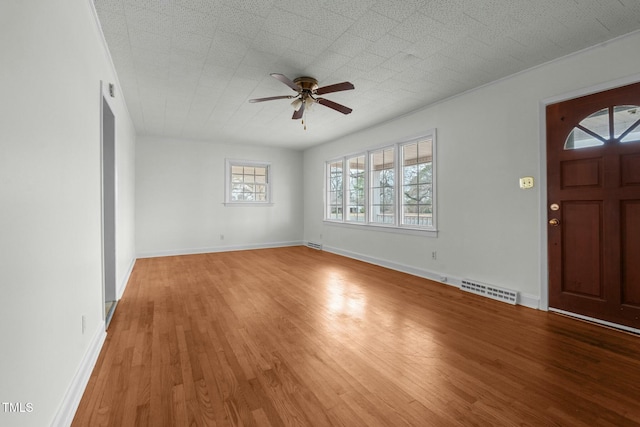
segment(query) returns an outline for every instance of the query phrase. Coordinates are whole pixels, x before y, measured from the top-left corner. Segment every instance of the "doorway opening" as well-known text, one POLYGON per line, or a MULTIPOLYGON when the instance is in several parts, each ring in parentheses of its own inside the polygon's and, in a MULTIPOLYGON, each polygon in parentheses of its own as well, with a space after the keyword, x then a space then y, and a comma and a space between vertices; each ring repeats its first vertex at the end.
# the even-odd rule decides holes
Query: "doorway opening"
POLYGON ((104 306, 103 317, 105 321, 105 329, 107 329, 111 320, 117 304, 116 279, 116 174, 115 151, 115 116, 111 107, 108 86, 105 82, 101 82, 101 166, 102 174, 101 178, 102 184, 102 234, 103 298, 104 306))

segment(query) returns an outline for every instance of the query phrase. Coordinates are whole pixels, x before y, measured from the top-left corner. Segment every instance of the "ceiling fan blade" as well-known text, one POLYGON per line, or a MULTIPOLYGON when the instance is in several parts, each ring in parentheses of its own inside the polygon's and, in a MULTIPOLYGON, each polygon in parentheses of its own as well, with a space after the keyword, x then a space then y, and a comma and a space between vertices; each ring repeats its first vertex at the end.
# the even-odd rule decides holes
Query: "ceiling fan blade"
POLYGON ((300 119, 304 116, 303 115, 305 108, 305 102, 302 102, 300 107, 298 110, 294 111, 292 118, 294 120, 300 119))
POLYGON ((333 109, 346 115, 350 113, 354 110, 345 106, 323 98, 316 98, 317 102, 325 106, 333 109))
POLYGON ((320 95, 324 94, 329 93, 354 89, 354 85, 352 83, 348 82, 341 82, 343 83, 339 83, 331 85, 318 88, 315 92, 316 94, 320 95))
POLYGON ((249 101, 250 103, 254 103, 268 101, 280 99, 290 99, 296 97, 292 95, 285 95, 283 96, 276 96, 263 98, 251 99, 249 101))
POLYGON ((300 91, 300 88, 292 81, 287 77, 282 74, 276 73, 271 73, 270 75, 288 86, 295 91, 298 92, 300 91))

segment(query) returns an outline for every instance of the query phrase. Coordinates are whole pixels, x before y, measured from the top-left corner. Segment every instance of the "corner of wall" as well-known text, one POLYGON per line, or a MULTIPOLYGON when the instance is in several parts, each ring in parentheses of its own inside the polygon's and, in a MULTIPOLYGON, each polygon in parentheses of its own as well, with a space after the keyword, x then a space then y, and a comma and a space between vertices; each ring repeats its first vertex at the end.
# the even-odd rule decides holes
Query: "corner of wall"
POLYGON ((104 327, 104 323, 101 322, 96 330, 87 350, 62 400, 62 403, 51 424, 52 427, 70 426, 74 417, 99 355, 103 344, 106 338, 106 332, 104 327))
POLYGON ((116 296, 118 300, 121 299, 123 295, 128 283, 132 273, 134 266, 135 266, 136 258, 132 258, 130 265, 126 273, 121 282, 117 287, 116 292, 116 296))

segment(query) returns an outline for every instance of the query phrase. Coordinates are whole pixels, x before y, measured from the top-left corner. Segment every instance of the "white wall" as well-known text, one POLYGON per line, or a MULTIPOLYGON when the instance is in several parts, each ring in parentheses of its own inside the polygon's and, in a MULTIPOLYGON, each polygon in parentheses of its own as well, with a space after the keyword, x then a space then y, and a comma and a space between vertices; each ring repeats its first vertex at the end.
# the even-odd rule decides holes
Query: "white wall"
MULTIPOLYGON (((0 1, 0 85, 2 89, 0 99, 0 333, 2 340, 0 355, 0 402, 32 404, 32 412, 8 413, 0 406, 0 426, 49 426, 62 407, 78 370, 103 330, 101 251, 100 136, 100 80, 111 82, 115 80, 89 0, 28 2, 17 0, 0 1), (86 317, 86 333, 82 333, 82 315, 86 317)), ((118 158, 118 254, 117 277, 121 283, 125 280, 134 255, 134 154, 135 132, 121 97, 115 100, 118 158)))
POLYGON ((139 137, 136 152, 136 246, 139 256, 193 253, 294 244, 301 243, 303 228, 302 183, 302 151, 200 141, 163 139, 151 137, 139 137), (271 162, 273 206, 224 206, 224 178, 226 158, 234 159, 271 162))
POLYGON ((567 97, 589 88, 602 88, 624 81, 640 80, 640 56, 634 54, 640 44, 640 32, 545 65, 437 104, 401 118, 308 150, 304 152, 305 190, 305 240, 323 243, 328 249, 421 273, 428 277, 449 276, 455 278, 468 278, 517 290, 525 294, 528 305, 536 305, 544 282, 544 236, 546 228, 541 210, 546 202, 543 171, 545 167, 541 149, 544 139, 542 104, 549 99, 567 97), (323 169, 325 160, 397 140, 432 128, 437 128, 438 237, 421 237, 342 227, 323 223, 323 169), (531 190, 519 190, 518 181, 521 176, 535 176, 537 185, 531 190), (432 251, 437 251, 437 260, 432 259, 432 251))

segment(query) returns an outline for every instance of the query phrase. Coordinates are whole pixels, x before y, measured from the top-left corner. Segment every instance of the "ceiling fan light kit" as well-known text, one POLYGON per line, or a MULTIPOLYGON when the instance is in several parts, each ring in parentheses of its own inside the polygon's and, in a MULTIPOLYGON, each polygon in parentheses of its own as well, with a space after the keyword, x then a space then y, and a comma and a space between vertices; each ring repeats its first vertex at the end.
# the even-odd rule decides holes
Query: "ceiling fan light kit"
POLYGON ((351 108, 317 96, 329 93, 354 89, 354 85, 349 82, 344 82, 322 87, 318 87, 318 82, 315 78, 306 76, 298 77, 292 81, 287 77, 278 73, 273 73, 270 75, 288 86, 293 90, 297 92, 297 95, 287 95, 253 99, 249 100, 250 103, 254 103, 282 99, 291 99, 295 98, 291 105, 295 110, 292 117, 293 120, 301 119, 305 130, 306 126, 304 118, 305 111, 315 103, 318 103, 327 107, 333 109, 346 115, 352 112, 351 108))

